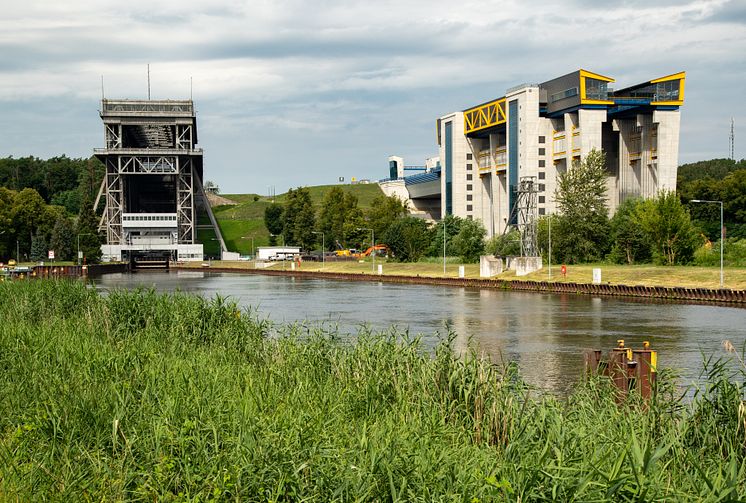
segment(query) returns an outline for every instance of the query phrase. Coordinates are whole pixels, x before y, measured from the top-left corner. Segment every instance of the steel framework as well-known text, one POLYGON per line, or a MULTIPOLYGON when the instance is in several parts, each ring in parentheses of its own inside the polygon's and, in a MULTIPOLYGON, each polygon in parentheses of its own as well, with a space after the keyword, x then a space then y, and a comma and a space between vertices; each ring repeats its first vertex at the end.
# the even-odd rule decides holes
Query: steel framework
MULTIPOLYGON (((520 234, 521 256, 528 257, 534 257, 539 255, 538 247, 537 230, 538 211, 537 200, 538 188, 534 176, 526 176, 520 178, 519 184, 516 194, 516 201, 511 212, 510 222, 515 215, 517 224, 514 227, 518 230, 520 234)), ((506 226, 505 233, 509 230, 510 226, 506 226)))
POLYGON ((107 245, 127 246, 133 240, 121 223, 125 213, 158 213, 140 201, 145 198, 156 207, 171 206, 176 219, 174 231, 177 237, 177 244, 194 244, 196 239, 196 220, 197 199, 204 204, 222 250, 226 251, 224 241, 204 195, 201 181, 202 173, 202 150, 195 147, 197 140, 194 108, 191 101, 153 101, 103 100, 100 114, 104 124, 105 149, 95 149, 96 156, 104 163, 106 171, 97 200, 104 199, 104 207, 98 228, 106 235, 107 245), (133 193, 142 189, 147 195, 133 193))

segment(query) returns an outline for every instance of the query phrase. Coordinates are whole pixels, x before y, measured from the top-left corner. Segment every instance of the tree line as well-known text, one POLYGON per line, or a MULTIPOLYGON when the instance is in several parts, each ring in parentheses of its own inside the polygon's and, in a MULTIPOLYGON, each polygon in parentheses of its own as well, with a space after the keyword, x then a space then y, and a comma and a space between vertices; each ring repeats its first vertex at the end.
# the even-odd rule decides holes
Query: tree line
MULTIPOLYGON (((602 152, 592 151, 583 161, 558 177, 558 187, 554 196, 558 207, 558 214, 541 218, 538 223, 538 241, 544 257, 548 259, 550 227, 552 239, 552 261, 565 263, 610 262, 628 264, 642 263, 714 265, 720 226, 719 204, 697 203, 692 200, 723 201, 725 226, 731 237, 725 241, 726 259, 732 265, 746 265, 746 227, 743 222, 746 215, 746 161, 719 159, 680 166, 677 192, 661 191, 655 197, 647 199, 632 197, 622 201, 613 216, 609 217, 607 209, 605 158, 602 152)), ((498 255, 518 254, 520 236, 514 231, 493 239, 487 247, 488 252, 498 255)))
POLYGON ((266 208, 264 218, 265 224, 270 233, 270 245, 282 244, 298 246, 306 250, 312 249, 323 242, 327 252, 343 247, 364 249, 372 244, 371 240, 374 236, 376 244, 385 243, 398 261, 415 261, 427 256, 440 256, 443 252, 443 238, 445 232, 445 246, 448 254, 460 256, 466 261, 475 261, 484 250, 485 228, 478 222, 448 215, 444 222, 431 225, 421 218, 409 215, 406 204, 397 197, 380 194, 374 198, 369 209, 365 211, 358 207, 358 200, 355 195, 335 185, 324 197, 318 210, 313 206, 310 191, 304 187, 289 190, 283 204, 275 203, 266 208))
POLYGON ((70 159, 63 155, 46 160, 30 157, 16 159, 11 157, 0 158, 0 261, 6 261, 12 258, 27 261, 47 260, 49 250, 55 250, 55 260, 75 260, 79 242, 87 263, 100 261, 102 237, 98 234, 98 220, 93 209, 93 202, 103 174, 103 166, 96 158, 84 159, 70 159))
MULTIPOLYGON (((684 165, 679 169, 678 192, 661 191, 655 197, 647 199, 632 197, 624 199, 611 218, 608 211, 606 159, 603 152, 594 150, 582 161, 558 176, 558 186, 554 196, 558 210, 556 214, 538 219, 538 244, 544 258, 548 260, 550 227, 552 260, 557 263, 613 262, 626 264, 653 263, 666 265, 687 264, 713 265, 718 257, 719 223, 719 205, 694 203, 694 199, 723 201, 725 226, 729 237, 726 242, 726 261, 734 265, 746 265, 746 161, 719 159, 684 165)), ((313 206, 308 188, 290 190, 284 204, 275 204, 266 209, 265 223, 273 236, 273 245, 281 235, 284 243, 310 249, 320 242, 323 231, 327 251, 340 247, 367 247, 373 230, 377 242, 387 244, 398 261, 416 261, 425 257, 456 256, 463 262, 475 262, 485 253, 503 256, 520 255, 520 236, 517 230, 485 240, 486 231, 480 222, 448 215, 443 221, 433 224, 409 214, 403 202, 394 197, 378 196, 366 212, 358 208, 357 197, 335 186, 324 198, 318 212, 313 206)))

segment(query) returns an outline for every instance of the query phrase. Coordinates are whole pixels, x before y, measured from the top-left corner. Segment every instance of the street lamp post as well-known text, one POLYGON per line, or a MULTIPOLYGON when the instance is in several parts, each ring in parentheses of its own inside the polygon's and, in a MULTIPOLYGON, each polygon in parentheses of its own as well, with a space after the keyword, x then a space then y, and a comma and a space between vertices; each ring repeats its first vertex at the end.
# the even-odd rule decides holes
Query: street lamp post
POLYGON ((690 202, 697 203, 711 203, 720 205, 720 289, 724 288, 724 280, 723 257, 724 244, 723 221, 723 202, 715 200, 704 200, 694 199, 690 202))
POLYGON ((93 235, 90 233, 81 233, 77 235, 77 257, 78 265, 81 265, 81 261, 80 242, 80 237, 82 236, 89 235, 93 235))
POLYGON ((240 238, 243 239, 250 239, 251 241, 251 256, 255 261, 255 256, 254 241, 254 237, 244 236, 240 238))
POLYGON ((371 253, 372 257, 372 265, 373 267, 372 272, 375 273, 375 245, 374 230, 370 228, 357 228, 357 230, 367 230, 371 232, 371 245, 372 249, 371 253))
POLYGON ((443 276, 447 275, 446 274, 446 220, 444 216, 443 221, 443 276))
POLYGON ((549 215, 549 281, 552 281, 552 215, 549 215))
POLYGON ((322 238, 321 254, 322 256, 322 270, 324 269, 325 265, 325 241, 324 232, 322 231, 313 231, 314 234, 321 234, 322 238))
POLYGON ((283 250, 283 255, 282 259, 283 267, 283 272, 286 268, 285 264, 286 260, 284 259, 286 258, 284 250, 285 245, 284 234, 274 235, 276 234, 270 234, 271 236, 276 237, 281 237, 282 241, 281 247, 283 250))

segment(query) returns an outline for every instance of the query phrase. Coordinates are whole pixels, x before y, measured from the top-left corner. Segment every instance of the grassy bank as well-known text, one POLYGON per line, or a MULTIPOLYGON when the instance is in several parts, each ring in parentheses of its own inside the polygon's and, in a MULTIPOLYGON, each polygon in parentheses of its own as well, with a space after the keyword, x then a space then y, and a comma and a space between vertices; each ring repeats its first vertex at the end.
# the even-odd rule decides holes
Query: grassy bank
MULTIPOLYGON (((264 224, 264 213, 267 207, 271 205, 273 201, 280 204, 285 202, 286 194, 282 193, 273 198, 253 194, 227 194, 222 196, 239 204, 218 206, 212 208, 219 225, 228 249, 245 255, 252 253, 252 238, 254 247, 269 245, 269 233, 264 224)), ((382 193, 380 187, 374 183, 369 184, 340 185, 344 191, 354 194, 358 199, 358 206, 364 211, 369 209, 374 198, 382 193)), ((308 186, 313 205, 318 209, 321 205, 324 197, 335 185, 308 186)), ((205 251, 211 255, 219 255, 219 247, 210 244, 211 234, 203 234, 199 239, 205 246, 205 251)))
POLYGON ((114 292, 105 298, 75 282, 32 281, 0 283, 0 500, 79 500, 390 501, 580 500, 584 501, 729 500, 746 497, 746 426, 742 412, 743 391, 726 378, 720 365, 712 364, 707 389, 687 404, 676 401, 665 378, 657 400, 642 408, 634 396, 620 407, 602 381, 589 382, 565 400, 542 396, 525 388, 513 365, 494 365, 474 357, 456 358, 445 341, 432 355, 401 334, 361 334, 355 345, 340 344, 333 332, 301 326, 271 326, 219 298, 209 301, 183 294, 161 295, 150 291, 114 292))
MULTIPOLYGON (((592 270, 597 267, 602 270, 602 279, 604 283, 615 284, 699 288, 719 288, 719 267, 638 265, 630 266, 607 264, 567 265, 567 275, 563 277, 559 265, 553 265, 551 281, 559 283, 573 282, 582 283, 591 283, 593 278, 592 270)), ((444 275, 442 263, 425 262, 411 263, 400 263, 377 259, 376 264, 384 264, 383 273, 394 275, 431 276, 440 277, 444 275)), ((372 261, 367 259, 362 263, 357 261, 341 262, 327 262, 324 266, 323 270, 328 272, 373 273, 372 261)), ((746 289, 746 268, 731 267, 724 270, 725 288, 736 289, 746 289)), ((507 271, 497 276, 496 279, 519 280, 550 281, 547 266, 541 270, 520 278, 516 277, 514 271, 507 271)), ((254 268, 253 262, 226 262, 212 261, 213 266, 231 268, 254 268)), ((446 277, 458 277, 459 262, 449 259, 446 265, 446 277)), ((479 264, 465 264, 465 278, 479 278, 479 264)), ((300 270, 321 271, 323 264, 315 262, 303 262, 300 270)), ((185 266, 201 268, 201 263, 192 263, 185 266)), ((282 263, 277 263, 272 269, 282 269, 282 263)), ((284 266, 289 269, 290 264, 284 266)))

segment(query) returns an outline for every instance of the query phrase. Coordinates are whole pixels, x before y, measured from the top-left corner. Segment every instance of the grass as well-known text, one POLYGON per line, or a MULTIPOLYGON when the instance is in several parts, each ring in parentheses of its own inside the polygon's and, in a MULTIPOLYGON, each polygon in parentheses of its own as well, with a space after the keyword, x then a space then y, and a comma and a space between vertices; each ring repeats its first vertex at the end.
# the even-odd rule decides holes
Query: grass
POLYGON ((447 336, 433 354, 425 352, 417 339, 395 332, 375 334, 362 330, 354 344, 342 344, 334 330, 305 325, 273 326, 219 297, 209 300, 184 294, 158 294, 150 290, 115 291, 103 297, 79 282, 37 280, 0 284, 0 500, 283 501, 570 501, 732 501, 746 497, 746 427, 743 410, 743 367, 734 378, 720 359, 707 361, 705 385, 687 404, 676 398, 673 383, 663 374, 656 399, 644 405, 634 393, 622 404, 604 380, 590 380, 565 399, 538 394, 525 387, 513 364, 493 364, 472 354, 460 358, 453 354, 447 336))
MULTIPOLYGON (((602 273, 602 282, 612 284, 641 285, 675 287, 719 288, 720 271, 719 267, 687 266, 624 265, 606 264, 588 264, 567 266, 567 277, 561 275, 560 265, 554 264, 552 268, 552 281, 559 282, 592 282, 593 268, 600 268, 602 273)), ((733 289, 746 289, 746 268, 740 267, 724 267, 725 287, 733 289)), ((548 271, 548 266, 541 270, 526 276, 526 280, 548 281, 548 271)))
MULTIPOLYGON (((234 205, 215 206, 213 210, 227 246, 230 251, 236 251, 242 254, 251 254, 251 238, 254 237, 254 247, 265 246, 269 244, 269 233, 265 226, 263 221, 265 209, 273 203, 269 197, 253 194, 228 194, 223 196, 240 204, 234 205)), ((383 194, 378 184, 359 184, 357 185, 328 185, 308 187, 311 196, 312 202, 316 208, 320 207, 324 197, 333 187, 340 186, 347 192, 351 192, 357 196, 359 207, 365 211, 370 208, 372 200, 378 195, 383 194)), ((274 197, 275 202, 282 204, 286 197, 285 193, 274 197)), ((210 223, 205 214, 199 223, 210 223)))
MULTIPOLYGON (((683 266, 654 266, 650 265, 630 266, 602 264, 567 265, 567 275, 563 278, 559 265, 553 264, 551 282, 566 282, 591 283, 593 277, 592 270, 597 267, 602 269, 602 282, 613 284, 682 287, 719 288, 719 267, 683 266)), ((400 263, 377 258, 375 263, 383 265, 383 273, 393 275, 430 276, 443 277, 442 259, 436 261, 430 260, 414 263, 400 263)), ((373 273, 372 262, 369 258, 362 263, 357 261, 337 262, 326 262, 323 271, 330 272, 361 273, 373 273)), ((724 268, 725 287, 733 289, 746 289, 746 268, 724 268)), ((541 270, 523 277, 516 277, 514 271, 507 271, 497 276, 498 279, 517 280, 549 281, 548 266, 541 270)), ((456 257, 448 257, 446 268, 446 277, 458 277, 460 263, 456 257)), ((466 278, 479 278, 479 264, 464 264, 464 270, 466 278)), ((215 264, 220 267, 235 268, 253 268, 253 262, 224 262, 215 264)), ((301 266, 301 270, 322 271, 321 262, 304 262, 301 266)), ((273 268, 281 268, 280 264, 273 268)))

